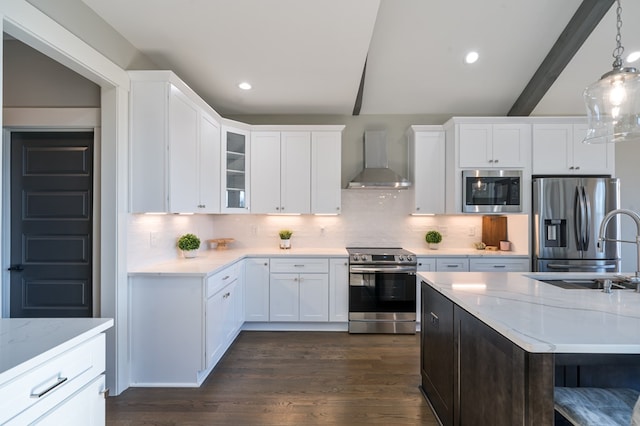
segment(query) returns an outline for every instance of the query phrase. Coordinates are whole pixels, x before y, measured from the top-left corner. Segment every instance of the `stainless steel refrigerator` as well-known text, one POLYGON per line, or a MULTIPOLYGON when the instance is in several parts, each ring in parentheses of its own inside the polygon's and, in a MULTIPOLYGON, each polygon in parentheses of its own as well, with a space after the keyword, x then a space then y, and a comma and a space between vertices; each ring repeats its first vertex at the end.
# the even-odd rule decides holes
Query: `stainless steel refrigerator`
MULTIPOLYGON (((619 243, 607 242, 603 253, 598 251, 596 246, 600 224, 606 213, 619 207, 619 180, 615 178, 593 177, 541 177, 533 179, 532 232, 533 271, 578 272, 620 272, 621 264, 619 243)), ((615 218, 608 224, 606 238, 619 239, 619 227, 618 218, 615 218)))

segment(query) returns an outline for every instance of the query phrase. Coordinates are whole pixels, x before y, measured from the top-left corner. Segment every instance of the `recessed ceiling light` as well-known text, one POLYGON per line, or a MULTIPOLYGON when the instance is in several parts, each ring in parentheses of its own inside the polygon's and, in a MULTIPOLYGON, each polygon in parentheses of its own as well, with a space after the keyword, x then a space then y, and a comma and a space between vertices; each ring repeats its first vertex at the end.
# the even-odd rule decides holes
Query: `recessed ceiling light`
POLYGON ((634 51, 627 56, 627 62, 629 62, 629 63, 637 61, 639 58, 640 60, 640 51, 634 51))
POLYGON ((242 82, 238 84, 238 87, 243 90, 250 90, 252 87, 250 83, 246 82, 242 82))
POLYGON ((470 51, 465 57, 465 61, 467 64, 471 64, 476 62, 478 60, 479 56, 478 52, 474 51, 470 51))

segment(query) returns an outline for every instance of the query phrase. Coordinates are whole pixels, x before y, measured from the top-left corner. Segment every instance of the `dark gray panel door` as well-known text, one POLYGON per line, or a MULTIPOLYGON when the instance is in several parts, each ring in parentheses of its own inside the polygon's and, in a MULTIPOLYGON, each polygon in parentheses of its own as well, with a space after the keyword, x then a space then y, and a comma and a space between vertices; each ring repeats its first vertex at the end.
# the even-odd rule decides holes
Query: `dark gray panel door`
POLYGON ((92 317, 92 246, 93 164, 93 132, 14 132, 11 136, 11 252, 10 317, 92 317))

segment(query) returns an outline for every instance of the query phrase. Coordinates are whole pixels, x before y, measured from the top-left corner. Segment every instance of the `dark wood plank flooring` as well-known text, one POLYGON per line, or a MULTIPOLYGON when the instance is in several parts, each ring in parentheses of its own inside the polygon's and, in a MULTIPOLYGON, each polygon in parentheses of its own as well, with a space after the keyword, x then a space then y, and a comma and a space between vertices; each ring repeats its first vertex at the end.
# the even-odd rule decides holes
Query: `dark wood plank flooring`
POLYGON ((107 399, 107 425, 115 426, 132 425, 346 425, 371 424, 398 425, 438 425, 419 389, 419 335, 354 335, 336 332, 269 332, 243 331, 224 357, 200 388, 130 388, 117 397, 107 399))

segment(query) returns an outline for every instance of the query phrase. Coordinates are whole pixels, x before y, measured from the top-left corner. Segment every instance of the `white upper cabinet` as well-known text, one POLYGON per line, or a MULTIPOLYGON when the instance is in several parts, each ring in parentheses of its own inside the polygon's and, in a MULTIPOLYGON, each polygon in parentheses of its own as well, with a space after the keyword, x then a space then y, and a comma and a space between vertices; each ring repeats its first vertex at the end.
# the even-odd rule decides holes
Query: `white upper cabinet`
POLYGON ((219 213, 219 178, 210 178, 211 174, 219 177, 220 163, 220 128, 216 114, 194 93, 172 73, 164 71, 131 71, 130 115, 130 180, 131 188, 130 210, 134 213, 154 212, 175 213, 206 212, 219 213))
POLYGON ((312 162, 311 167, 311 213, 318 214, 337 214, 341 213, 341 162, 342 140, 341 131, 314 131, 311 135, 312 151, 311 158, 312 162))
POLYGON ((310 213, 311 169, 311 132, 295 132, 259 131, 252 133, 252 155, 255 160, 251 166, 251 184, 252 190, 251 213, 310 213))
POLYGON ((586 124, 554 122, 555 123, 537 123, 533 125, 533 175, 560 174, 599 174, 614 175, 615 169, 615 153, 613 144, 586 144, 582 143, 587 131, 586 124))
POLYGON ((222 127, 222 143, 221 206, 221 212, 226 213, 249 213, 249 207, 250 193, 249 189, 250 175, 250 131, 236 126, 225 124, 222 127))
POLYGON ((221 187, 221 175, 220 171, 221 157, 221 131, 219 123, 209 115, 201 114, 200 121, 200 129, 198 162, 199 170, 199 201, 197 213, 216 213, 220 212, 221 187))
POLYGON ((319 213, 324 214, 339 214, 341 206, 340 199, 341 165, 341 131, 344 126, 254 126, 251 135, 251 153, 253 160, 251 164, 251 213, 260 214, 280 213, 299 214, 319 213))
POLYGON ((442 214, 445 210, 445 133, 442 126, 411 126, 408 133, 409 145, 408 149, 409 155, 409 179, 412 183, 411 190, 414 194, 414 204, 413 213, 420 214, 442 214))
POLYGON ((527 124, 464 124, 459 124, 458 133, 459 168, 522 168, 527 167, 529 160, 529 150, 531 138, 531 126, 527 124))

